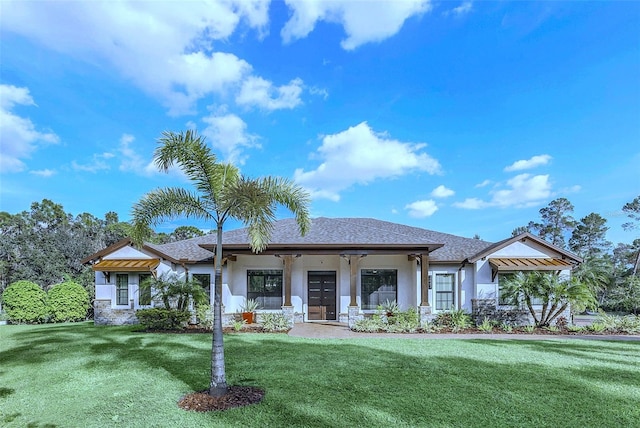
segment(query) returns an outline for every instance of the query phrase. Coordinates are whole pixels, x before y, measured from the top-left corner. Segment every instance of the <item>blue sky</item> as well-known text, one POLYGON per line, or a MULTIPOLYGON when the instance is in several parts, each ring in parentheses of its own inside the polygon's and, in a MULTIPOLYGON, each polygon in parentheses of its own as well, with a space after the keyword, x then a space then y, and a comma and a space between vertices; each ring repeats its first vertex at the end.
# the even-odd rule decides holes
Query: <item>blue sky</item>
MULTIPOLYGON (((562 196, 574 203, 576 220, 594 211, 609 219, 609 240, 629 243, 636 235, 622 231, 622 206, 640 194, 640 2, 573 2, 297 1, 152 2, 2 1, 0 20, 0 210, 16 213, 47 197, 74 214, 89 212, 99 217, 112 210, 128 221, 131 206, 152 188, 172 185, 189 186, 180 173, 159 174, 150 163, 157 139, 164 130, 179 131, 194 127, 205 136, 220 160, 233 161, 248 176, 276 175, 290 177, 311 192, 313 216, 371 217, 491 241, 507 238, 514 228, 539 219, 539 209, 562 196)), ((157 230, 170 231, 179 224, 208 225, 178 220, 161 225, 157 230)))

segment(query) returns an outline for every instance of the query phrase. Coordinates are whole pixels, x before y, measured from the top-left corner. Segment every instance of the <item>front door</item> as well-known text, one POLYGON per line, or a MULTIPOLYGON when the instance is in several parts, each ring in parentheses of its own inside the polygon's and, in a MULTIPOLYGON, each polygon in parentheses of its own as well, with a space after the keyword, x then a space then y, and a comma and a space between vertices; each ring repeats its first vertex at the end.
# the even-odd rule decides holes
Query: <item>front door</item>
POLYGON ((337 320, 336 301, 336 272, 308 272, 308 320, 337 320))

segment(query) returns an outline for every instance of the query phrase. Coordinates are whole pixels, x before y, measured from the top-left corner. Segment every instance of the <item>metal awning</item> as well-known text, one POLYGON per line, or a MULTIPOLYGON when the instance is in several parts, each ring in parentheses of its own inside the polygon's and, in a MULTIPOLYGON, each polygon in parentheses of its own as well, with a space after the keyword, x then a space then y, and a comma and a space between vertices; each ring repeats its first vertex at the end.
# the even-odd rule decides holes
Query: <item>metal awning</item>
POLYGON ((160 259, 148 259, 104 259, 92 266, 93 271, 112 272, 153 272, 160 263, 160 259))
POLYGON ((518 258, 490 258, 488 260, 492 270, 492 280, 494 280, 498 272, 505 271, 557 271, 574 268, 572 264, 566 260, 554 258, 531 258, 522 257, 518 258))

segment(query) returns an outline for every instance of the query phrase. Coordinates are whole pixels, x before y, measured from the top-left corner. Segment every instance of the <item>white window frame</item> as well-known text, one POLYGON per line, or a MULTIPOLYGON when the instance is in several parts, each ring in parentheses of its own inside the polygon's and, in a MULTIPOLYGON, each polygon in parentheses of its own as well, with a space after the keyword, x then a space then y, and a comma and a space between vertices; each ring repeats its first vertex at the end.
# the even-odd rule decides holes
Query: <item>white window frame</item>
POLYGON ((432 309, 434 313, 445 312, 452 310, 458 310, 458 294, 460 291, 458 288, 458 271, 453 271, 440 270, 438 271, 430 271, 429 277, 431 282, 430 297, 430 302, 432 309), (453 294, 453 306, 449 309, 437 309, 437 275, 445 275, 452 276, 453 280, 452 286, 453 294))

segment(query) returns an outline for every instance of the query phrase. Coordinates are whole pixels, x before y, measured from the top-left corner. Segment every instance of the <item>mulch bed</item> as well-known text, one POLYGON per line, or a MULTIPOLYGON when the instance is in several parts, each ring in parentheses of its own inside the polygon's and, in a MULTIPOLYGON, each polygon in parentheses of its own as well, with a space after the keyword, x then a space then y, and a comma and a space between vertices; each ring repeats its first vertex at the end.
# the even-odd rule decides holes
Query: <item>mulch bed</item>
POLYGON ((181 409, 199 412, 222 411, 234 408, 241 407, 261 402, 265 395, 265 391, 257 387, 245 386, 229 386, 227 394, 219 397, 213 397, 209 395, 206 390, 189 394, 179 400, 178 405, 181 409))

